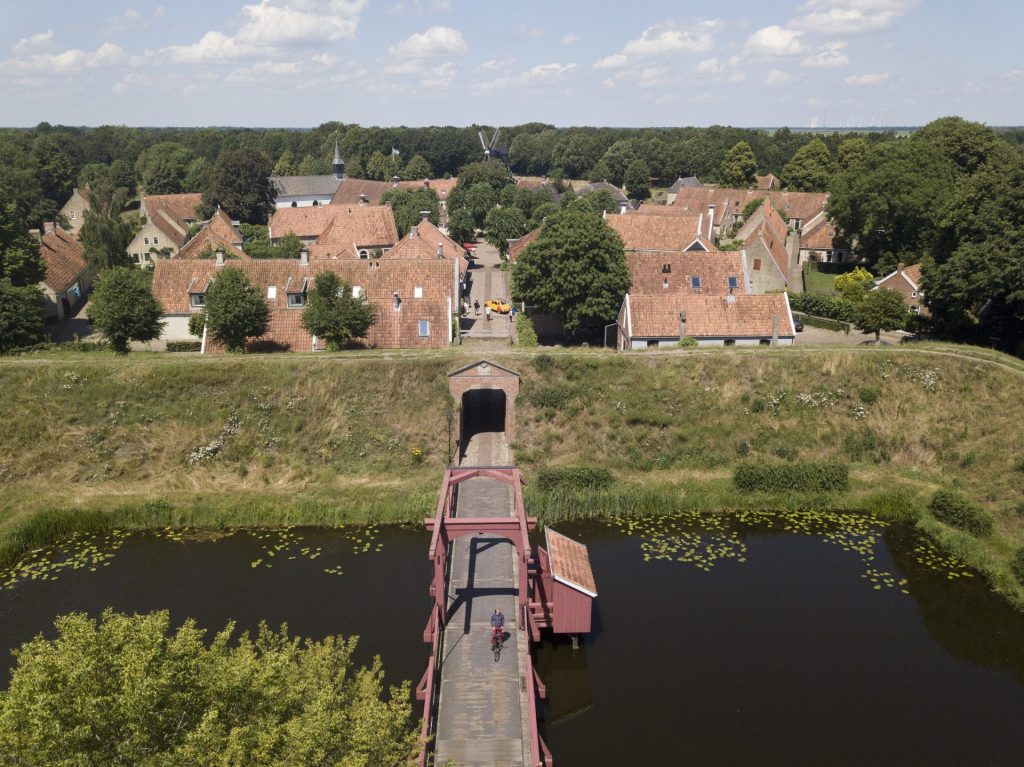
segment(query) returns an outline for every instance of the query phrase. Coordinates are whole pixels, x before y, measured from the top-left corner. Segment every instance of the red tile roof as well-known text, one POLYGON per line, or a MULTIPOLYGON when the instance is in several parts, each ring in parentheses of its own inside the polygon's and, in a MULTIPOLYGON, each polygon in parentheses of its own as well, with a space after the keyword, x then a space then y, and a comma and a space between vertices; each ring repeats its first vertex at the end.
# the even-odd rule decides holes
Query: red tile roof
POLYGON ((322 206, 287 207, 276 209, 272 215, 269 224, 269 232, 272 239, 278 239, 289 233, 293 233, 301 239, 314 239, 320 236, 329 225, 338 212, 338 208, 326 205, 322 206))
POLYGON ((367 204, 375 205, 379 204, 382 195, 393 188, 392 183, 387 181, 378 181, 362 179, 346 178, 341 183, 331 201, 329 205, 358 205, 361 200, 361 195, 365 195, 367 204))
MULTIPOLYGON (((312 350, 312 337, 301 325, 302 309, 288 309, 288 292, 301 292, 304 284, 311 285, 316 275, 323 271, 333 271, 352 286, 358 286, 370 302, 376 306, 376 318, 366 340, 369 345, 387 348, 435 348, 447 346, 451 319, 448 306, 455 307, 452 267, 449 261, 413 261, 394 259, 312 261, 305 266, 295 259, 255 259, 233 262, 219 268, 213 260, 158 260, 154 267, 153 292, 167 314, 190 314, 189 292, 204 291, 222 268, 240 268, 270 304, 271 316, 267 334, 249 343, 252 350, 312 350), (421 320, 429 321, 430 336, 421 338, 418 333, 421 320), (396 293, 401 301, 399 311, 393 308, 396 293), (422 298, 415 298, 415 287, 422 287, 422 298), (275 287, 275 298, 268 298, 270 285, 275 287)), ((207 351, 218 351, 217 345, 210 344, 207 351)))
POLYGON ((694 214, 707 211, 709 205, 715 205, 715 225, 721 225, 727 214, 741 214, 746 205, 754 199, 768 199, 777 209, 783 210, 789 218, 798 218, 805 223, 824 210, 829 195, 822 193, 791 192, 779 190, 766 191, 760 190, 701 188, 682 188, 672 204, 672 207, 681 208, 694 214))
POLYGON ((460 274, 464 275, 468 269, 469 263, 464 249, 429 221, 424 219, 410 229, 406 236, 390 250, 383 254, 382 259, 436 260, 438 256, 438 246, 441 246, 441 256, 446 259, 460 258, 460 274))
POLYGON ((589 559, 587 546, 558 533, 549 527, 544 530, 552 574, 555 580, 593 597, 597 596, 596 585, 589 559))
POLYGON ((515 241, 511 246, 509 250, 509 261, 514 264, 517 261, 519 256, 526 247, 536 240, 540 233, 542 227, 538 227, 524 235, 515 241))
MULTIPOLYGON (((619 233, 627 250, 684 250, 699 238, 698 231, 701 220, 699 215, 685 216, 627 213, 623 214, 607 214, 605 221, 619 233)), ((703 245, 710 250, 714 248, 705 238, 700 238, 703 245)))
POLYGON ((823 218, 820 223, 809 229, 804 227, 800 236, 800 249, 829 250, 845 250, 849 248, 849 244, 839 236, 835 226, 829 221, 823 218))
POLYGON ((318 245, 351 248, 353 256, 357 255, 356 250, 360 248, 388 248, 393 246, 399 239, 392 209, 385 205, 325 206, 329 209, 333 207, 335 214, 328 225, 318 237, 316 241, 318 245))
POLYGON ((42 236, 39 252, 46 268, 46 273, 42 282, 56 294, 60 295, 73 285, 88 267, 85 257, 85 248, 71 234, 56 226, 53 232, 42 236))
POLYGON ((735 295, 747 291, 740 252, 696 252, 660 251, 640 252, 630 251, 625 254, 630 273, 632 293, 659 294, 672 291, 709 295, 725 295, 729 293, 729 276, 736 279, 735 295), (692 284, 692 277, 700 277, 700 288, 694 288, 692 284))
POLYGON ((208 224, 177 252, 174 258, 183 259, 196 259, 206 252, 223 249, 227 258, 246 259, 250 258, 239 246, 242 242, 242 235, 233 225, 229 217, 219 208, 208 224))
POLYGON ((629 330, 632 338, 679 338, 680 311, 686 313, 686 336, 698 338, 771 338, 773 330, 773 318, 779 317, 779 336, 790 337, 795 336, 786 293, 755 295, 711 296, 680 293, 668 293, 659 295, 630 294, 627 298, 629 306, 629 330))
POLYGON ((785 245, 785 235, 781 236, 771 224, 770 219, 765 219, 748 237, 744 243, 745 247, 750 247, 759 240, 762 241, 782 275, 788 279, 789 255, 785 245))

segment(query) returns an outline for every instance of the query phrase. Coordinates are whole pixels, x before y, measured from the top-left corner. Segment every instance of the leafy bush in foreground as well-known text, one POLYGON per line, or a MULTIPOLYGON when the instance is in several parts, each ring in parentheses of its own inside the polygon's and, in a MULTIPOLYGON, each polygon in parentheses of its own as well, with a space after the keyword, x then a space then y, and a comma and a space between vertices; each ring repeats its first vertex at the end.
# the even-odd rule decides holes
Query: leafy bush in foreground
POLYGON ((990 516, 960 493, 948 490, 939 490, 935 495, 929 507, 934 516, 940 521, 949 525, 959 528, 979 537, 991 534, 993 527, 993 522, 990 516))
POLYGON ((168 612, 128 616, 106 610, 98 623, 79 613, 57 618, 57 639, 49 640, 40 635, 16 652, 17 662, 8 691, 0 695, 0 751, 6 764, 32 765, 87 764, 99 767, 127 764, 193 765, 218 763, 271 767, 298 764, 407 765, 417 745, 408 685, 390 689, 390 700, 383 700, 383 671, 377 659, 370 668, 353 669, 351 659, 357 640, 331 637, 319 642, 302 642, 262 626, 254 640, 244 633, 235 642, 231 623, 206 646, 203 632, 190 620, 171 633, 168 612))
POLYGON ((734 483, 738 489, 745 491, 777 491, 820 492, 845 491, 849 486, 848 467, 844 464, 796 463, 777 464, 763 462, 741 463, 734 471, 734 483))

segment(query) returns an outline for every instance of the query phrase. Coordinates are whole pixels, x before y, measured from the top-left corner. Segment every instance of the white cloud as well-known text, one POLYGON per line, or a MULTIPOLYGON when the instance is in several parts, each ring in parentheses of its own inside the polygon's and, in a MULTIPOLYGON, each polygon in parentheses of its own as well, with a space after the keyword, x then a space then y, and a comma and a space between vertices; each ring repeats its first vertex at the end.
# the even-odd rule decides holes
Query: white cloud
POLYGON ((24 52, 33 48, 41 47, 47 45, 52 41, 54 34, 52 29, 45 32, 38 33, 26 38, 22 38, 13 48, 13 52, 24 52))
POLYGON ((142 20, 142 14, 138 11, 129 7, 124 12, 117 16, 108 17, 106 20, 106 27, 109 32, 122 32, 130 29, 142 20))
POLYGON ((160 19, 164 17, 166 13, 166 10, 164 6, 157 6, 154 10, 153 17, 156 19, 160 19))
POLYGON ((120 95, 124 93, 133 85, 146 82, 148 78, 141 74, 136 72, 131 72, 113 86, 111 90, 115 94, 120 95))
POLYGON ((778 69, 772 69, 767 74, 765 83, 770 86, 776 86, 791 82, 795 78, 790 74, 778 69))
POLYGON ((390 54, 405 58, 422 58, 443 55, 461 54, 468 52, 468 46, 459 31, 448 27, 440 26, 434 26, 422 33, 416 33, 400 43, 390 48, 390 54))
POLYGON ((783 57, 799 55, 805 53, 806 49, 801 41, 802 31, 783 28, 777 25, 772 25, 758 30, 748 39, 745 49, 747 53, 754 56, 773 57, 783 57))
POLYGON ((71 49, 58 54, 35 54, 21 58, 12 58, 0 63, 0 71, 17 74, 46 75, 65 75, 75 73, 85 68, 95 68, 119 63, 124 59, 123 50, 117 45, 107 42, 95 51, 87 52, 80 49, 71 49))
POLYGON ((573 73, 578 67, 575 63, 566 64, 554 63, 537 65, 520 74, 519 79, 524 84, 530 85, 553 82, 561 79, 573 73))
POLYGON ((1009 71, 1001 75, 1001 79, 1012 82, 1017 82, 1024 81, 1024 70, 1017 69, 1009 71))
POLYGON ((301 70, 301 63, 294 61, 261 61, 249 67, 243 67, 237 68, 227 75, 227 81, 232 83, 251 82, 263 82, 272 77, 289 77, 299 74, 301 70))
POLYGON ((570 46, 575 44, 580 41, 580 37, 574 34, 569 34, 564 36, 561 41, 564 46, 570 46))
POLYGON ((849 85, 862 86, 867 86, 876 85, 881 83, 888 79, 889 75, 882 73, 871 73, 862 75, 852 75, 846 78, 844 82, 849 85))
POLYGON ((510 58, 508 59, 492 59, 487 61, 480 65, 480 69, 487 71, 501 71, 509 69, 514 64, 515 60, 510 58))
POLYGON ((596 62, 593 66, 598 69, 606 69, 619 68, 628 65, 628 57, 623 54, 612 54, 596 62))
POLYGON ((429 90, 441 90, 449 88, 457 75, 457 71, 451 61, 432 68, 428 71, 420 81, 420 87, 429 90))
POLYGON ((175 45, 165 48, 162 52, 177 61, 189 63, 228 61, 251 57, 278 57, 284 49, 354 38, 360 14, 368 0, 262 0, 257 4, 244 5, 241 10, 242 24, 233 36, 217 31, 209 31, 196 43, 189 45, 175 45))
POLYGON ((642 33, 640 38, 627 42, 623 50, 624 55, 637 57, 654 56, 680 52, 702 52, 710 50, 713 46, 713 32, 720 24, 718 19, 701 22, 691 28, 679 29, 671 22, 666 22, 648 28, 642 33))
POLYGON ((386 66, 382 70, 385 75, 404 75, 417 74, 423 70, 423 61, 418 59, 414 59, 403 62, 386 66))
POLYGON ((668 80, 669 69, 665 67, 650 66, 638 71, 631 70, 621 71, 604 83, 614 88, 616 84, 628 84, 642 88, 652 88, 666 84, 668 80))
POLYGON ((802 61, 802 66, 808 68, 834 68, 843 67, 849 65, 849 59, 845 51, 847 43, 840 41, 826 43, 819 47, 817 51, 802 61))
POLYGON ((694 67, 694 71, 703 74, 719 74, 724 68, 717 57, 712 58, 703 60, 694 67))
POLYGON ((912 8, 918 4, 918 0, 810 0, 800 8, 806 13, 792 20, 790 26, 812 33, 828 35, 847 35, 873 31, 886 28, 912 8))
POLYGON ((518 27, 516 31, 519 36, 536 39, 542 37, 544 32, 543 28, 532 28, 524 24, 523 24, 518 27))

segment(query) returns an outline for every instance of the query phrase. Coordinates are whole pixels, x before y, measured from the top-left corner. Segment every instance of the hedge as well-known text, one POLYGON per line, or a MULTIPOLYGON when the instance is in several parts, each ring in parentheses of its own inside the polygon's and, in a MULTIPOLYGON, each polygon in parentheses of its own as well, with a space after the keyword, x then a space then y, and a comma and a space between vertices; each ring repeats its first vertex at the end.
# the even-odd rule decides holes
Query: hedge
POLYGON ((795 311, 824 318, 846 322, 854 322, 853 304, 841 297, 811 293, 789 293, 790 307, 795 311))
POLYGON ((582 490, 605 489, 612 484, 613 478, 608 469, 579 466, 575 467, 553 468, 543 468, 538 472, 537 483, 539 489, 546 491, 561 489, 582 490))
POLYGON ((929 507, 935 518, 944 523, 964 530, 978 537, 990 535, 993 529, 993 520, 985 511, 961 494, 953 491, 943 489, 936 493, 929 507))
POLYGON ((166 350, 169 352, 199 352, 201 349, 201 341, 168 341, 166 345, 166 350))
POLYGON ((805 325, 834 331, 843 332, 848 335, 851 329, 851 324, 847 322, 805 314, 798 312, 794 312, 794 316, 799 318, 803 321, 805 325))
POLYGON ((538 338, 531 319, 524 313, 520 312, 516 314, 515 325, 518 346, 530 348, 538 346, 538 338))
POLYGON ((735 470, 733 480, 738 489, 749 492, 758 491, 780 491, 821 492, 844 491, 849 487, 849 474, 847 464, 797 463, 778 464, 763 462, 750 462, 738 465, 735 470))

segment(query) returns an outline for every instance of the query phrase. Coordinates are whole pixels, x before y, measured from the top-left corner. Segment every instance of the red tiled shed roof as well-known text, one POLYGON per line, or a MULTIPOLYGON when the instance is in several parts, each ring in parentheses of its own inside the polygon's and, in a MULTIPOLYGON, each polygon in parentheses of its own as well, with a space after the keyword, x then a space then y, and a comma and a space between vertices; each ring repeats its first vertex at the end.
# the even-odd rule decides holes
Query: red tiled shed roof
POLYGON ((588 551, 586 546, 563 535, 548 527, 544 531, 553 579, 592 597, 597 597, 596 585, 589 559, 588 551))
POLYGON ((628 296, 630 320, 630 336, 636 338, 679 338, 679 315, 682 310, 686 312, 686 336, 698 338, 770 338, 773 332, 773 317, 779 317, 779 336, 795 336, 786 293, 757 295, 745 294, 729 296, 691 295, 679 292, 672 292, 660 295, 632 294, 628 296))

